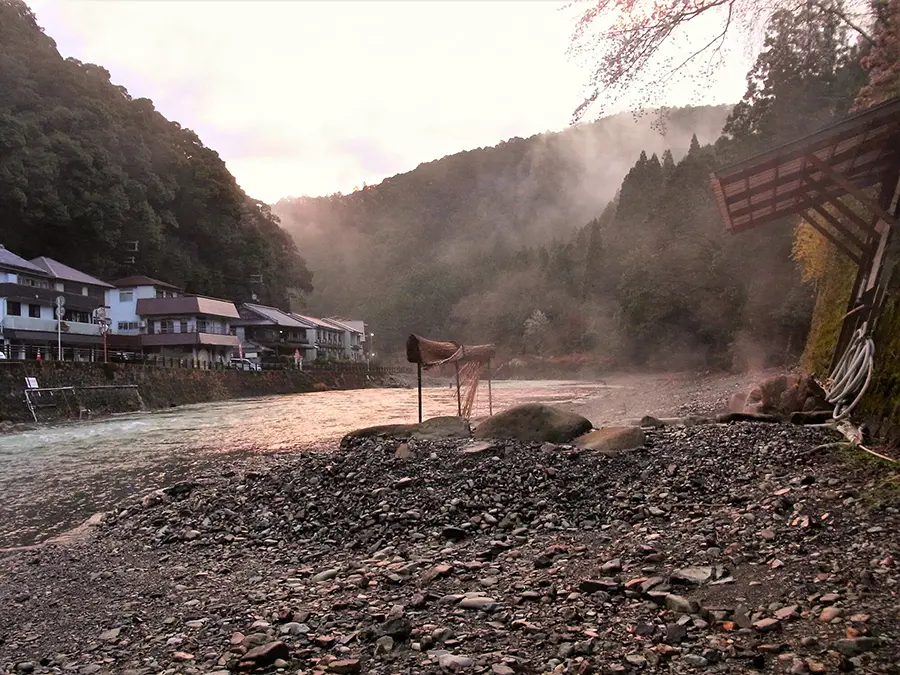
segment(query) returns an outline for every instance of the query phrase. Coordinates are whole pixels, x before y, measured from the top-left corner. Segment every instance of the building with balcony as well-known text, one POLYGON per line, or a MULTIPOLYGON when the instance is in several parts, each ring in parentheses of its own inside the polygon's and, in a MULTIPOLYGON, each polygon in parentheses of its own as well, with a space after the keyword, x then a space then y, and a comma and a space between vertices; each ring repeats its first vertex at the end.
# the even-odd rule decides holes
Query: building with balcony
POLYGON ((314 326, 315 332, 315 360, 347 360, 344 351, 344 339, 343 335, 344 329, 328 321, 294 313, 290 316, 314 326))
POLYGON ((322 319, 323 322, 333 326, 341 331, 342 353, 342 358, 349 361, 358 362, 365 361, 365 356, 363 344, 364 333, 361 329, 351 323, 335 318, 322 319))
POLYGON ((111 320, 109 340, 109 348, 127 353, 141 353, 143 348, 142 335, 146 330, 146 324, 137 311, 137 302, 142 299, 179 297, 184 294, 181 289, 169 283, 141 275, 119 279, 113 282, 107 294, 108 315, 111 320))
POLYGON ((232 333, 231 321, 240 319, 236 306, 229 301, 201 296, 180 295, 165 297, 143 298, 136 300, 136 312, 142 326, 140 338, 144 356, 192 360, 205 365, 216 363, 226 363, 239 351, 239 338, 232 333))
POLYGON ((305 361, 312 361, 316 359, 315 339, 316 328, 313 323, 274 307, 251 303, 244 303, 238 307, 240 318, 232 322, 236 336, 242 341, 242 348, 246 357, 260 361, 263 350, 276 357, 293 357, 298 351, 305 361), (257 354, 257 357, 248 357, 250 353, 257 354))
POLYGON ((109 285, 104 282, 49 258, 42 257, 29 261, 0 246, 0 348, 9 359, 60 359, 86 361, 95 360, 103 346, 99 326, 94 322, 93 311, 105 304, 104 296, 109 285), (63 297, 65 312, 59 322, 55 313, 56 299, 63 297))

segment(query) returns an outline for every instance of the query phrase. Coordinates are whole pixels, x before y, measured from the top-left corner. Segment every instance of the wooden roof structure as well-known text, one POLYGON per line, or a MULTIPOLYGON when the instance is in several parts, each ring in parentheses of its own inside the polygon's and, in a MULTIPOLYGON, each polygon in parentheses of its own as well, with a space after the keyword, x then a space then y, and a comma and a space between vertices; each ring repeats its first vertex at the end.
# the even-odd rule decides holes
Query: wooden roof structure
MULTIPOLYGON (((899 207, 894 207, 900 180, 900 98, 896 98, 846 118, 817 132, 713 172, 711 180, 716 201, 727 230, 735 233, 799 216, 858 265, 859 269, 848 312, 866 307, 869 311, 866 319, 876 315, 879 303, 877 298, 884 258, 893 232, 900 229, 899 207), (852 205, 843 200, 847 197, 854 199, 852 205), (880 185, 875 198, 872 188, 880 185)), ((847 336, 852 330, 845 321, 835 358, 843 349, 847 336)))

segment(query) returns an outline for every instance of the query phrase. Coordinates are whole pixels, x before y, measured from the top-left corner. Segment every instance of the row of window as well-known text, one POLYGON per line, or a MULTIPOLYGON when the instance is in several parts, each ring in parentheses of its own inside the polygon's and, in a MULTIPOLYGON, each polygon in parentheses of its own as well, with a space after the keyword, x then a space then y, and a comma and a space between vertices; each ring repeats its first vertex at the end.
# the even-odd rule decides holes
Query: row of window
MULTIPOLYGON (((11 316, 25 316, 24 311, 27 306, 27 316, 31 318, 41 318, 41 306, 34 304, 23 305, 22 303, 14 301, 7 301, 7 314, 11 316)), ((91 315, 86 312, 71 310, 66 310, 63 319, 67 321, 78 323, 92 323, 91 315)))
POLYGON ((127 330, 136 330, 140 328, 140 323, 135 321, 129 322, 118 322, 118 330, 122 331, 127 330))
POLYGON ((76 295, 80 295, 100 299, 104 298, 104 289, 97 287, 87 286, 70 282, 54 282, 52 286, 49 280, 18 275, 18 283, 32 288, 51 289, 76 295))
POLYGON ((171 319, 158 321, 158 333, 162 334, 195 332, 213 334, 227 334, 225 328, 221 323, 213 322, 203 319, 197 319, 193 328, 186 319, 182 319, 177 322, 178 330, 175 330, 176 325, 176 321, 171 319))
MULTIPOLYGON (((7 301, 7 314, 11 316, 24 316, 22 303, 13 301, 7 301)), ((32 318, 41 318, 41 309, 40 305, 30 304, 26 305, 28 312, 28 316, 32 318)))
MULTIPOLYGON (((119 302, 124 303, 129 303, 134 301, 134 288, 130 289, 123 289, 119 290, 119 302)), ((155 298, 163 298, 178 297, 178 293, 174 291, 163 290, 161 289, 156 289, 155 294, 155 298)))

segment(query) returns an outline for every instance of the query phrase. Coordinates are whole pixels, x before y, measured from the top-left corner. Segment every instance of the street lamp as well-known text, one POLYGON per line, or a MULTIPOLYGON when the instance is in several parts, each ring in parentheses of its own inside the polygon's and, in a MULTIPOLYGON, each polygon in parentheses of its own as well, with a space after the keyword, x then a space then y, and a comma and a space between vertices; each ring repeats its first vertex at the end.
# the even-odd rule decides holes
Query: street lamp
POLYGON ((369 332, 369 336, 371 339, 369 349, 371 356, 371 357, 374 361, 375 356, 374 349, 374 332, 369 332))

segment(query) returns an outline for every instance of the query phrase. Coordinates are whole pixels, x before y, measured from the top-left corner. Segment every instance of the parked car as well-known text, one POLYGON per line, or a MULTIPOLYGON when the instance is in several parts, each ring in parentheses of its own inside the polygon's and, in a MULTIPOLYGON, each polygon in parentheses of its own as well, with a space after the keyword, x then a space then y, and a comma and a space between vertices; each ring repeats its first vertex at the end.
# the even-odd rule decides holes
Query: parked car
POLYGON ((232 358, 229 363, 230 368, 247 371, 256 371, 261 370, 260 365, 254 363, 248 359, 244 358, 232 358))

